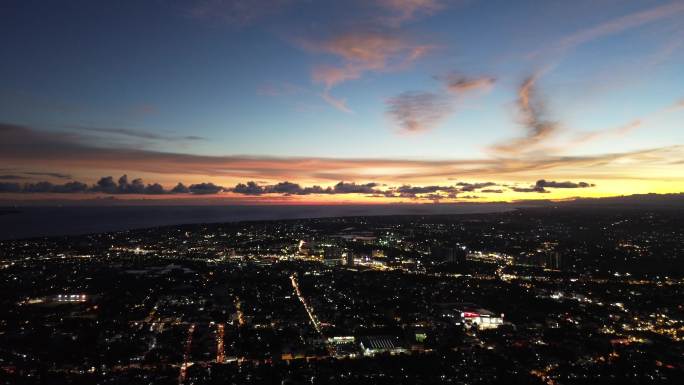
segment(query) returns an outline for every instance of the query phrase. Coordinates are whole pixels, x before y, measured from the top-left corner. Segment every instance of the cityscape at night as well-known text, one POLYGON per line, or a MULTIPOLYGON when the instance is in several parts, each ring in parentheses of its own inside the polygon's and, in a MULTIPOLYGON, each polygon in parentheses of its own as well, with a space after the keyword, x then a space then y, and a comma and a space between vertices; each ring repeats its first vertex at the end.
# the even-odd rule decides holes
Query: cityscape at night
POLYGON ((260 385, 485 385, 684 384, 684 0, 0 0, 0 255, 0 385, 260 385))
POLYGON ((175 226, 87 235, 3 241, 0 245, 3 314, 0 335, 2 377, 6 383, 135 384, 258 384, 262 383, 313 384, 515 383, 530 384, 674 383, 684 376, 684 261, 680 258, 684 248, 684 210, 555 207, 522 209, 501 213, 456 215, 353 217, 245 222, 223 224, 175 226))

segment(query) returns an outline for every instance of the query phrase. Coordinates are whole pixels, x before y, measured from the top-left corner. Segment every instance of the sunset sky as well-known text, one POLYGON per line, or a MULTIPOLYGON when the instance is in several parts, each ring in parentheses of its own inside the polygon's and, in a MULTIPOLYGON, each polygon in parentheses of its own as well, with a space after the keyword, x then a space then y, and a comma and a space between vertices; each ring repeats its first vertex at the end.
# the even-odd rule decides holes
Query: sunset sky
POLYGON ((302 203, 475 202, 610 196, 647 193, 684 192, 684 1, 560 0, 539 1, 449 0, 241 0, 57 1, 7 0, 0 2, 0 150, 0 202, 90 200, 111 196, 122 200, 196 200, 241 203, 302 203))

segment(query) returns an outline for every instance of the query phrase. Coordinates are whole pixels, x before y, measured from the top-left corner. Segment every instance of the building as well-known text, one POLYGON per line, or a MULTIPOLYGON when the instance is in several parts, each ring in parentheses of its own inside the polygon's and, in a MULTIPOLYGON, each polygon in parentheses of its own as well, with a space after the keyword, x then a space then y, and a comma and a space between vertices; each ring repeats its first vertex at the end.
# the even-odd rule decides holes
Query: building
POLYGON ((342 265, 343 261, 344 261, 341 248, 336 247, 328 247, 324 249, 323 258, 323 264, 330 266, 335 266, 342 265))
POLYGON ((480 330, 491 329, 497 328, 503 324, 504 315, 497 316, 492 312, 488 310, 480 308, 475 308, 465 307, 460 310, 460 318, 462 323, 467 327, 476 328, 480 330))
POLYGON ((453 319, 458 324, 462 325, 467 328, 475 328, 481 330, 498 328, 499 326, 503 324, 504 314, 497 315, 489 310, 481 308, 476 305, 470 304, 458 304, 454 306, 450 304, 445 304, 443 312, 443 316, 453 319))
POLYGON ((350 251, 348 251, 345 255, 346 266, 350 267, 354 266, 354 253, 353 253, 350 251))
POLYGON ((437 261, 441 261, 447 263, 458 263, 464 261, 466 257, 466 250, 464 247, 456 246, 454 247, 436 247, 432 249, 432 254, 433 258, 437 261))
POLYGON ((360 348, 365 356, 371 356, 384 353, 396 354, 405 353, 408 351, 400 342, 399 338, 395 336, 368 336, 360 338, 360 348))

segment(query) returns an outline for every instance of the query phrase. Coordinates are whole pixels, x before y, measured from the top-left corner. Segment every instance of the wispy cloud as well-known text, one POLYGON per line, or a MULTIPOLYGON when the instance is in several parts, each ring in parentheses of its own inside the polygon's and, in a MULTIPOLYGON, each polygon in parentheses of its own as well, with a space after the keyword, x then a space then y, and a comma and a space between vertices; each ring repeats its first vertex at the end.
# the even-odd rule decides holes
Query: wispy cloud
POLYGON ((608 138, 620 138, 630 133, 641 126, 643 124, 642 120, 638 119, 624 125, 610 129, 598 131, 581 133, 569 141, 566 146, 570 147, 595 141, 602 140, 608 138))
POLYGON ((655 148, 637 151, 580 156, 543 155, 520 157, 502 157, 477 159, 413 160, 399 159, 291 158, 260 156, 215 156, 162 152, 140 149, 106 147, 96 147, 79 137, 62 133, 42 131, 23 126, 0 124, 0 162, 9 166, 20 164, 24 167, 44 167, 48 163, 52 169, 63 169, 75 173, 79 170, 115 170, 173 175, 198 175, 235 179, 252 178, 256 180, 350 180, 403 181, 432 180, 444 178, 503 178, 512 177, 518 180, 522 177, 541 172, 568 175, 586 175, 596 170, 631 177, 643 176, 643 167, 656 167, 660 170, 672 169, 674 177, 681 174, 673 164, 684 159, 684 148, 677 146, 655 148))
POLYGON ((331 95, 329 90, 325 89, 321 95, 324 100, 332 106, 339 110, 343 112, 350 113, 354 113, 347 105, 346 99, 342 98, 337 98, 331 95))
POLYGON ((256 94, 264 96, 288 96, 298 94, 304 92, 305 90, 304 88, 298 85, 287 82, 281 82, 277 83, 264 83, 257 87, 256 94))
POLYGON ((681 19, 681 14, 684 13, 684 2, 679 1, 675 1, 642 11, 620 17, 577 32, 564 38, 558 42, 555 48, 562 51, 568 50, 580 45, 602 37, 618 33, 666 18, 681 19))
POLYGON ((427 131, 432 129, 442 122, 453 110, 452 104, 448 98, 442 95, 432 93, 420 92, 406 92, 392 98, 387 101, 388 107, 387 114, 396 124, 403 133, 418 133, 427 131))
POLYGON ((487 91, 493 87, 496 81, 496 78, 488 76, 470 78, 462 75, 451 74, 446 79, 446 86, 449 92, 460 94, 465 92, 478 90, 487 91))
POLYGON ((379 17, 379 21, 394 25, 398 25, 404 22, 409 21, 421 16, 425 16, 433 14, 445 8, 450 1, 448 0, 375 0, 377 5, 385 10, 389 11, 389 15, 385 14, 379 17))
POLYGON ((558 122, 547 119, 544 103, 539 96, 535 88, 538 75, 534 75, 527 78, 521 85, 518 90, 518 97, 516 102, 521 124, 526 131, 524 136, 507 141, 491 147, 496 153, 517 154, 524 153, 535 149, 543 141, 549 138, 556 133, 559 127, 558 122))
MULTIPOLYGON (((325 100, 337 108, 341 107, 341 103, 330 103, 339 100, 331 96, 330 92, 332 88, 344 82, 360 78, 364 73, 390 71, 404 68, 427 53, 433 47, 430 45, 417 43, 397 33, 389 33, 370 30, 359 30, 337 34, 323 40, 315 41, 304 40, 300 43, 304 48, 311 51, 330 55, 342 61, 336 65, 317 65, 312 72, 312 80, 323 85, 325 100)), ((343 110, 349 110, 345 103, 343 110)))
POLYGON ((288 5, 294 2, 294 0, 261 0, 257 1, 249 0, 200 0, 189 2, 173 0, 166 0, 176 4, 188 15, 194 18, 218 21, 232 25, 239 26, 245 26, 264 19, 281 11, 288 5))
POLYGON ((123 128, 106 128, 82 126, 70 126, 73 128, 82 131, 112 135, 117 135, 135 138, 165 141, 190 141, 205 140, 204 138, 197 136, 173 136, 133 129, 123 128))

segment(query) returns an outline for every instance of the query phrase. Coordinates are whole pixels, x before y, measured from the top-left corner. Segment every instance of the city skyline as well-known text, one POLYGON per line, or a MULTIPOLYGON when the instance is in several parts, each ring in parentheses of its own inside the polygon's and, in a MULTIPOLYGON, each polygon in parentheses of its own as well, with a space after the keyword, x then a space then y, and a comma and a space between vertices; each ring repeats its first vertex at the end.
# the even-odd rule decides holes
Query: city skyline
POLYGON ((6 1, 0 41, 10 54, 0 65, 0 200, 13 203, 83 201, 112 196, 127 201, 330 204, 335 203, 480 202, 597 197, 684 191, 684 74, 680 69, 684 61, 684 1, 631 2, 627 1, 534 2, 419 0, 386 0, 339 2, 280 0, 253 2, 210 0, 190 3, 167 0, 119 3, 6 1))

